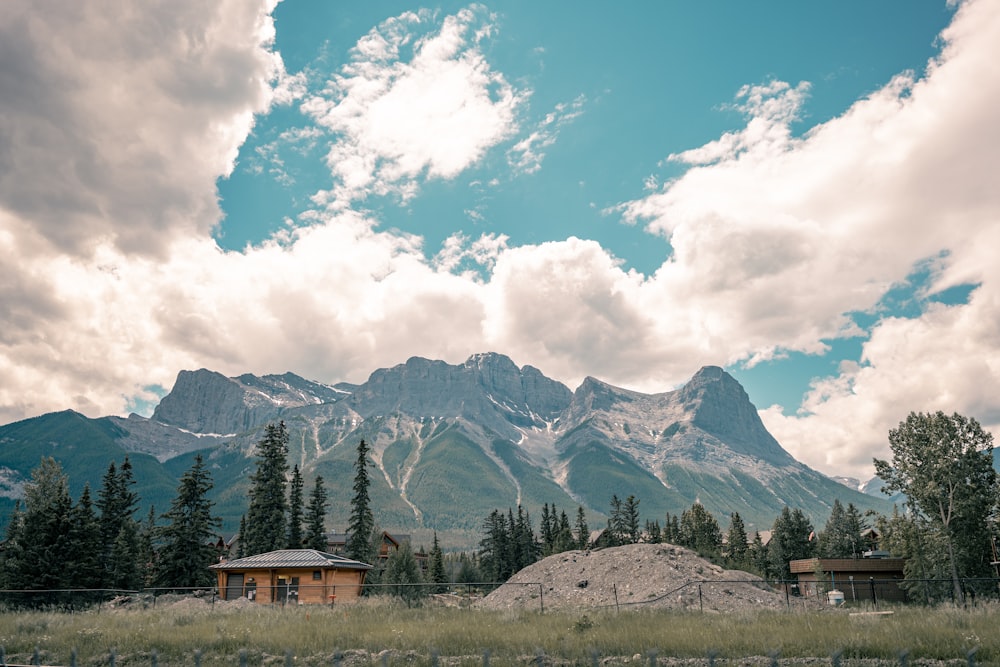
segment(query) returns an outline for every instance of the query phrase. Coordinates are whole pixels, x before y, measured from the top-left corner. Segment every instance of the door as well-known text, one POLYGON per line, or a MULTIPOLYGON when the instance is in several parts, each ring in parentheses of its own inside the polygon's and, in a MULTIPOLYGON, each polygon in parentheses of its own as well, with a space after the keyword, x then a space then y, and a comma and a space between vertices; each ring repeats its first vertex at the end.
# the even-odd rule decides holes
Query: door
POLYGON ((244 581, 244 573, 229 573, 227 579, 224 597, 225 600, 234 600, 242 596, 244 581))

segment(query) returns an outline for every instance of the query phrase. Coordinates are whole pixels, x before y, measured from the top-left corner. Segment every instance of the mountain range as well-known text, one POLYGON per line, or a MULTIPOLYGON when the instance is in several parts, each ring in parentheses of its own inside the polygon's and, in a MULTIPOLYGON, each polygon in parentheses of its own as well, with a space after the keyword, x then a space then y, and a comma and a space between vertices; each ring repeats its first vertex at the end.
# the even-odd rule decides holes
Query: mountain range
POLYGON ((505 355, 486 352, 457 365, 415 357, 397 366, 375 370, 364 384, 320 384, 292 374, 230 377, 208 370, 183 371, 150 416, 88 418, 72 411, 52 413, 0 427, 0 510, 4 522, 25 481, 42 456, 54 456, 68 473, 74 498, 87 482, 96 491, 110 462, 130 457, 143 503, 166 511, 180 476, 201 452, 213 473, 215 509, 231 532, 246 509, 249 476, 255 468, 254 447, 267 424, 283 419, 290 433, 289 465, 299 465, 309 490, 313 476, 322 475, 331 500, 328 530, 343 530, 348 515, 357 443, 363 438, 372 446, 371 495, 377 521, 384 528, 423 536, 436 529, 444 543, 471 547, 488 512, 522 505, 536 518, 545 502, 573 516, 582 505, 592 528, 602 526, 612 495, 638 497, 643 519, 660 519, 701 502, 726 529, 730 513, 738 512, 751 529, 767 530, 785 505, 801 508, 821 528, 835 499, 880 512, 892 511, 888 500, 859 492, 796 461, 767 431, 742 386, 720 367, 704 367, 676 391, 646 394, 619 388, 588 376, 574 392, 530 366, 519 367, 505 355))

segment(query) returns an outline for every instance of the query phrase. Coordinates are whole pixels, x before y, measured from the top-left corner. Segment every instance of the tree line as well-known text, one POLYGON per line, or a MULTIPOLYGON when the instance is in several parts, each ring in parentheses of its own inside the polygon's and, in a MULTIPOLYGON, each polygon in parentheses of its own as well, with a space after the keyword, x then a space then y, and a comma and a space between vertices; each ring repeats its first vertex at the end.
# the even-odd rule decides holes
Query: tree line
POLYGON ((564 513, 544 505, 540 533, 535 535, 528 512, 520 507, 505 514, 496 509, 484 520, 480 548, 481 573, 487 581, 504 581, 513 573, 547 555, 572 549, 601 548, 637 543, 670 543, 690 548, 706 558, 730 568, 746 570, 772 580, 790 580, 789 561, 812 558, 858 558, 877 547, 904 560, 905 587, 917 597, 929 602, 944 598, 939 581, 950 581, 950 598, 963 602, 964 592, 959 580, 997 576, 997 518, 1000 511, 1000 486, 993 463, 992 435, 975 420, 959 414, 912 413, 889 433, 892 461, 874 460, 877 476, 885 482, 884 493, 903 492, 904 506, 887 517, 873 512, 863 515, 855 505, 834 500, 829 517, 819 532, 801 509, 786 506, 774 521, 766 544, 758 530, 750 537, 738 512, 731 513, 725 539, 717 519, 698 502, 678 515, 667 514, 662 525, 658 519, 640 522, 639 501, 635 496, 611 498, 606 528, 591 542, 583 509, 578 507, 575 533, 564 513), (873 527, 877 541, 870 536, 873 527))

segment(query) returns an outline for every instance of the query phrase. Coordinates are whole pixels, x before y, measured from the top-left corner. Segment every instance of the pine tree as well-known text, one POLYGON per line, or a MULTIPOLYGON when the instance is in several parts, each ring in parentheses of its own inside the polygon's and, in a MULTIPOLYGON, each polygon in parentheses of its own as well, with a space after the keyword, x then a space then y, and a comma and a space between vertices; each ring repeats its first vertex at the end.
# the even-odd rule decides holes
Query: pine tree
POLYGON ((742 565, 747 563, 748 559, 748 552, 749 548, 745 526, 738 512, 733 512, 731 516, 730 526, 727 535, 727 556, 735 565, 742 565))
POLYGON ((325 525, 325 519, 328 509, 327 493, 324 487, 324 481, 322 476, 317 476, 310 496, 306 512, 306 524, 305 547, 322 551, 327 551, 327 543, 325 525))
POLYGON ((238 533, 236 558, 244 558, 247 554, 245 547, 245 536, 247 535, 246 516, 245 514, 241 516, 238 533))
POLYGON ((654 520, 646 519, 645 532, 648 542, 652 544, 657 544, 662 542, 662 530, 658 520, 654 520))
POLYGON ((480 558, 481 574, 487 582, 496 582, 505 581, 513 572, 509 556, 511 537, 507 528, 507 524, 499 510, 494 509, 485 520, 483 526, 483 536, 480 542, 480 558))
MULTIPOLYGON (((88 589, 96 589, 101 587, 102 571, 100 560, 101 542, 99 521, 93 507, 89 485, 85 485, 80 498, 74 507, 70 519, 70 531, 66 538, 66 543, 71 546, 74 555, 66 563, 66 579, 73 588, 88 589)), ((90 594, 84 594, 82 599, 90 601, 94 596, 90 594)))
POLYGON ((540 533, 543 550, 543 554, 548 555, 554 554, 555 538, 555 530, 553 526, 554 505, 553 512, 550 512, 548 503, 544 503, 542 510, 540 529, 540 533))
POLYGON ((622 500, 615 494, 613 494, 610 503, 610 508, 607 528, 603 542, 605 546, 611 547, 625 544, 626 536, 626 526, 624 516, 624 510, 622 500))
POLYGON ((561 511, 554 538, 554 545, 555 553, 559 553, 570 550, 575 549, 576 541, 572 531, 568 517, 565 511, 561 511))
POLYGON ((755 531, 753 539, 750 544, 748 554, 749 562, 752 568, 765 579, 770 577, 770 572, 767 547, 763 542, 759 531, 755 531))
POLYGON ((439 593, 443 593, 447 591, 448 578, 445 571, 443 555, 436 531, 434 531, 431 551, 429 555, 430 562, 429 567, 429 578, 431 582, 435 584, 432 592, 439 593))
POLYGON ((211 585, 214 578, 208 567, 218 556, 212 540, 214 534, 213 529, 221 525, 221 521, 211 513, 213 504, 206 495, 214 487, 211 476, 200 454, 195 457, 194 465, 181 477, 176 496, 172 502, 171 509, 161 517, 167 522, 160 532, 162 540, 157 581, 160 586, 194 587, 211 585))
POLYGON ((139 561, 142 578, 143 586, 152 586, 156 579, 156 563, 158 556, 156 552, 156 543, 158 531, 156 524, 155 508, 151 504, 146 520, 139 530, 139 561))
POLYGON ((351 503, 351 510, 348 525, 348 536, 345 548, 346 554, 349 558, 363 562, 371 562, 378 551, 372 553, 372 540, 375 524, 374 516, 370 504, 369 488, 370 480, 368 473, 368 456, 370 449, 363 438, 357 448, 357 454, 354 466, 355 472, 353 487, 354 494, 351 503))
POLYGON ((130 458, 126 456, 120 468, 112 461, 103 479, 96 504, 100 514, 100 532, 102 543, 101 561, 104 574, 104 584, 109 587, 130 590, 141 585, 135 562, 138 556, 138 529, 134 516, 140 499, 133 489, 135 482, 130 458))
POLYGON ((288 526, 287 549, 300 549, 303 545, 303 480, 297 464, 293 469, 289 492, 288 517, 288 526))
MULTIPOLYGON (((52 457, 44 457, 31 474, 31 481, 24 485, 24 508, 17 531, 15 571, 8 573, 9 578, 18 588, 48 590, 68 588, 72 583, 67 578, 67 572, 75 568, 73 564, 78 555, 74 545, 67 544, 65 536, 72 532, 71 518, 72 502, 69 494, 67 478, 59 464, 52 457)), ((61 596, 48 595, 32 599, 33 603, 40 604, 66 602, 61 596)))
POLYGON ((578 549, 583 550, 588 548, 590 539, 589 528, 587 523, 584 508, 578 505, 575 528, 575 536, 578 549))
POLYGON ((816 555, 821 558, 856 558, 860 556, 862 540, 861 534, 863 527, 860 515, 856 507, 852 504, 845 510, 839 500, 835 500, 830 515, 823 529, 818 535, 816 545, 816 555))
POLYGON ((257 443, 257 468, 250 478, 251 484, 249 493, 250 501, 246 519, 246 531, 241 534, 241 547, 246 555, 254 555, 284 548, 287 541, 285 516, 287 507, 285 490, 287 473, 288 431, 282 420, 278 425, 267 424, 263 438, 257 443))
POLYGON ((700 503, 695 502, 690 509, 683 512, 680 519, 679 534, 679 540, 681 545, 692 549, 705 556, 713 556, 720 553, 722 544, 721 531, 717 521, 700 503))
POLYGON ((622 512, 622 528, 624 532, 625 541, 630 544, 635 544, 639 542, 641 537, 639 507, 640 501, 633 495, 629 495, 625 501, 622 512))
POLYGON ((404 541, 400 546, 389 555, 383 576, 383 582, 390 593, 404 600, 408 606, 412 605, 415 601, 424 596, 425 592, 420 575, 419 568, 409 542, 404 541))
POLYGON ((771 538, 768 544, 768 569, 771 574, 782 580, 789 580, 791 576, 789 565, 789 561, 809 558, 813 556, 815 544, 813 539, 814 531, 811 523, 801 510, 797 508, 793 510, 785 506, 773 525, 771 538))

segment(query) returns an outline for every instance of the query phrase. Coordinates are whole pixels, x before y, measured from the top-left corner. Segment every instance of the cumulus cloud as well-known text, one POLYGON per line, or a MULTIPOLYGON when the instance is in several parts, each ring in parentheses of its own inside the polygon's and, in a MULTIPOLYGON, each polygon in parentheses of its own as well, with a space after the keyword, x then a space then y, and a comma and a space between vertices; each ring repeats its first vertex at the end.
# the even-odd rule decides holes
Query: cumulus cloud
MULTIPOLYGON (((321 94, 308 95, 271 49, 270 4, 205 7, 172 3, 170 11, 110 1, 100 8, 16 2, 0 16, 0 253, 0 421, 73 407, 93 416, 120 412, 151 385, 170 386, 178 370, 205 367, 229 374, 294 371, 315 379, 363 381, 369 371, 417 354, 457 362, 476 352, 495 349, 574 386, 587 374, 637 389, 661 391, 689 378, 698 365, 761 361, 792 350, 821 354, 832 337, 859 335, 853 312, 871 314, 863 356, 834 377, 818 379, 798 415, 764 410, 767 426, 794 455, 823 471, 865 475, 872 455, 885 456, 885 433, 911 410, 958 410, 1000 425, 1000 277, 996 266, 1000 124, 1000 80, 992 76, 1000 17, 991 1, 966 1, 942 37, 942 53, 923 74, 902 74, 832 120, 795 137, 789 127, 807 101, 808 85, 774 81, 738 90, 735 105, 747 116, 746 128, 670 157, 690 169, 665 185, 648 178, 645 197, 622 205, 623 216, 669 238, 674 254, 651 276, 630 271, 595 241, 578 239, 514 248, 502 234, 472 239, 456 234, 429 260, 421 237, 379 230, 378 221, 347 206, 375 193, 412 197, 427 178, 452 179, 513 135, 525 96, 489 65, 479 47, 492 31, 493 18, 479 6, 439 21, 420 11, 391 19, 367 34, 321 94), (221 251, 209 235, 218 218, 214 181, 228 172, 256 112, 299 98, 331 142, 326 159, 334 181, 310 223, 240 252, 221 251), (953 285, 977 285, 965 305, 930 304, 916 318, 879 318, 882 298, 929 258, 934 260, 924 300, 953 285)), ((555 131, 579 109, 568 105, 519 143, 524 171, 537 164, 555 131)), ((324 140, 313 132, 296 136, 303 148, 324 140)))
POLYGON ((912 409, 958 409, 997 425, 995 403, 977 391, 997 384, 1000 355, 993 330, 998 284, 981 248, 994 247, 1000 192, 991 183, 999 169, 1000 130, 992 118, 1000 100, 1000 82, 986 74, 1000 31, 1000 14, 987 2, 966 2, 943 35, 944 49, 922 77, 906 72, 832 120, 794 139, 787 126, 796 116, 805 88, 776 84, 741 90, 739 107, 748 115, 747 129, 672 157, 696 166, 658 192, 623 206, 626 217, 669 237, 676 253, 660 270, 656 278, 688 298, 684 310, 706 309, 706 332, 723 340, 732 352, 753 362, 786 350, 822 352, 824 340, 858 333, 848 314, 860 311, 876 312, 882 296, 927 259, 945 255, 931 282, 930 293, 961 283, 980 284, 967 305, 936 305, 912 320, 885 319, 873 327, 860 364, 846 365, 839 376, 817 381, 800 414, 785 418, 778 409, 765 411, 766 424, 795 456, 822 469, 840 468, 862 476, 870 472, 871 455, 887 456, 886 433, 912 409))
POLYGON ((492 69, 480 49, 480 43, 492 34, 492 17, 482 6, 474 5, 444 19, 438 31, 430 30, 434 19, 429 11, 409 12, 384 22, 361 39, 353 49, 351 62, 327 83, 325 90, 302 103, 302 110, 334 136, 326 160, 334 181, 333 189, 317 194, 315 201, 340 211, 371 194, 396 196, 405 201, 415 196, 421 179, 451 179, 481 158, 485 151, 512 135, 516 128, 516 112, 529 93, 516 90, 501 74, 492 69))
POLYGON ((0 15, 0 207, 28 222, 37 239, 65 252, 87 252, 105 239, 130 252, 158 253, 165 237, 180 234, 203 234, 219 220, 214 178, 231 170, 239 146, 250 129, 254 113, 264 110, 271 100, 271 82, 281 73, 281 59, 267 47, 274 37, 269 1, 226 0, 211 5, 185 0, 157 7, 118 0, 67 4, 57 1, 11 0, 0 15))

